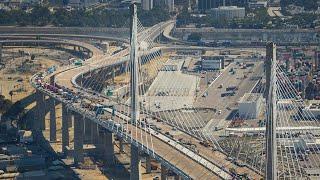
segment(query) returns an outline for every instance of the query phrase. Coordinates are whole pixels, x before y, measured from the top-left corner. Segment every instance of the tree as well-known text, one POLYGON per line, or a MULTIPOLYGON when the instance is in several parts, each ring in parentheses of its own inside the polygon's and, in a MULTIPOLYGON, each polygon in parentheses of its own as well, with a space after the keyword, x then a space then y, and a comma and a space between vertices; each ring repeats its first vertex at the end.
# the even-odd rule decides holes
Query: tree
POLYGON ((47 25, 50 21, 51 16, 50 12, 48 8, 43 6, 35 6, 32 10, 30 14, 31 23, 34 25, 41 26, 47 25))
POLYGON ((35 55, 33 53, 31 56, 31 60, 34 60, 35 59, 35 55))
POLYGON ((188 37, 188 41, 195 41, 196 42, 201 40, 201 34, 199 33, 191 33, 188 37))

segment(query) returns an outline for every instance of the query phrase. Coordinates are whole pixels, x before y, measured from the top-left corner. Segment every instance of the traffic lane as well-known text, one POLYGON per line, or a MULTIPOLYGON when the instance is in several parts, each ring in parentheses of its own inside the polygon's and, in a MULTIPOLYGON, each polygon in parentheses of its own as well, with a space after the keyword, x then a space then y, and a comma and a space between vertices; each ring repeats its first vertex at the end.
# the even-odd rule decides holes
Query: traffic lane
POLYGON ((154 120, 152 120, 147 122, 155 125, 161 128, 161 132, 168 132, 176 139, 181 139, 181 141, 183 141, 188 142, 197 146, 195 150, 196 151, 202 156, 205 157, 212 162, 213 162, 220 165, 224 167, 222 168, 228 169, 232 168, 237 169, 238 174, 239 173, 247 173, 251 176, 249 177, 253 177, 256 179, 260 179, 261 176, 253 171, 246 167, 240 167, 231 162, 227 160, 227 156, 224 154, 218 151, 212 151, 212 147, 207 147, 200 145, 200 141, 196 138, 187 134, 184 133, 176 129, 174 131, 173 128, 165 123, 161 122, 158 122, 154 120))
POLYGON ((211 107, 222 110, 222 113, 216 117, 214 118, 219 119, 221 119, 226 118, 229 114, 230 112, 226 110, 227 107, 231 108, 234 107, 237 102, 244 94, 245 93, 250 91, 253 87, 257 81, 254 81, 250 80, 251 77, 261 73, 263 67, 259 61, 259 63, 255 63, 254 69, 250 69, 256 73, 249 73, 247 78, 245 79, 240 79, 242 78, 245 71, 247 71, 248 70, 238 69, 234 75, 230 75, 229 72, 225 72, 216 80, 212 86, 212 88, 209 88, 208 96, 206 98, 202 98, 199 102, 200 103, 205 104, 206 107, 211 107), (234 86, 232 85, 239 86, 239 90, 237 90, 235 95, 233 96, 221 97, 221 92, 225 92, 225 88, 229 86, 234 86), (221 89, 217 88, 220 84, 221 84, 225 85, 221 89))
MULTIPOLYGON (((214 164, 219 164, 224 169, 228 169, 232 168, 236 169, 238 173, 248 173, 250 177, 254 177, 254 179, 259 179, 262 177, 261 176, 247 167, 240 167, 231 162, 227 160, 227 156, 219 151, 214 151, 213 152, 212 147, 206 147, 200 144, 198 140, 195 138, 189 136, 189 135, 182 133, 172 133, 177 131, 179 130, 173 130, 169 128, 164 127, 163 131, 168 132, 171 134, 173 134, 175 138, 176 139, 183 139, 181 140, 187 142, 196 146, 195 151, 197 151, 199 155, 205 157, 212 162, 216 163, 214 164), (178 135, 174 135, 175 134, 179 134, 178 135)), ((158 124, 161 125, 161 123, 158 124)))
MULTIPOLYGON (((194 159, 190 158, 189 156, 185 154, 187 149, 182 147, 177 147, 178 145, 173 146, 172 143, 176 143, 172 140, 163 141, 163 135, 159 133, 158 135, 153 133, 147 132, 142 129, 131 124, 125 124, 127 131, 131 133, 132 138, 145 145, 148 145, 150 149, 152 149, 159 155, 167 161, 174 165, 190 176, 194 179, 204 178, 205 179, 215 178, 216 179, 221 179, 217 175, 198 162, 197 161, 201 161, 199 159, 196 161, 197 157, 193 157, 194 159), (185 153, 180 152, 184 150, 185 153), (162 136, 161 138, 158 136, 162 136)), ((187 152, 189 155, 191 152, 191 156, 196 156, 188 149, 187 152)), ((124 122, 119 118, 115 118, 119 120, 114 122, 124 122)))
MULTIPOLYGON (((204 98, 203 96, 200 100, 200 97, 196 105, 197 106, 199 107, 203 106, 208 107, 215 108, 218 110, 224 110, 222 111, 223 115, 225 113, 224 109, 222 109, 224 104, 228 102, 224 100, 227 98, 231 98, 230 97, 226 97, 222 98, 221 93, 225 92, 225 88, 229 86, 237 85, 238 77, 242 76, 242 72, 237 71, 236 74, 232 75, 228 72, 230 71, 229 70, 222 72, 222 73, 212 84, 209 88, 208 91, 208 96, 204 98), (221 85, 223 85, 223 87, 221 88, 217 88, 221 85)), ((231 64, 233 68, 235 68, 234 64, 231 64)))
MULTIPOLYGON (((250 80, 251 78, 257 75, 261 75, 263 69, 263 65, 260 61, 259 63, 254 64, 256 65, 249 71, 253 71, 255 73, 250 73, 246 76, 249 76, 243 80, 238 81, 238 85, 237 83, 238 89, 235 95, 230 97, 231 98, 227 101, 222 98, 220 102, 222 106, 221 106, 224 110, 224 111, 219 118, 223 118, 225 119, 229 116, 230 112, 226 110, 227 107, 232 108, 234 108, 239 100, 242 98, 245 93, 249 93, 257 82, 259 80, 250 80)), ((229 98, 229 97, 225 97, 225 98, 229 98)))
MULTIPOLYGON (((188 172, 196 179, 203 178, 212 177, 212 174, 219 173, 221 177, 229 177, 229 175, 212 162, 203 158, 192 151, 172 139, 169 138, 163 134, 159 133, 152 129, 145 128, 134 125, 128 123, 129 117, 121 113, 116 112, 116 115, 113 122, 121 123, 125 125, 124 126, 128 132, 130 132, 132 138, 145 145, 149 145, 149 148, 154 149, 155 152, 165 158, 165 157, 158 153, 161 151, 165 153, 173 150, 174 154, 166 154, 170 157, 178 158, 173 160, 174 163, 187 162, 179 157, 176 153, 182 154, 186 158, 192 160, 187 164, 183 164, 187 166, 178 168, 184 168, 183 171, 188 172), (166 144, 167 150, 158 149, 159 147, 163 148, 166 144), (198 168, 193 164, 197 164, 205 169, 198 168), (190 170, 190 163, 194 162, 193 163, 190 170), (158 141, 154 140, 161 140, 162 144, 158 141), (198 169, 192 168, 192 166, 198 169)), ((117 109, 121 109, 118 104, 117 109)), ((165 125, 168 127, 170 125, 165 125)))

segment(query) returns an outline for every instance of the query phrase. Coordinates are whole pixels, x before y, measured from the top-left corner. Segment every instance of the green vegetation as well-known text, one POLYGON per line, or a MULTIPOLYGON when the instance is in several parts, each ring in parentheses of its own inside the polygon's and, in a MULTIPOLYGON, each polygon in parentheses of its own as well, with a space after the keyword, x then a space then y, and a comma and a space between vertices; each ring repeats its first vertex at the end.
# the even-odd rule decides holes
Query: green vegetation
POLYGON ((197 33, 191 33, 188 37, 188 41, 200 41, 201 39, 201 34, 197 33))
POLYGON ((233 19, 235 20, 219 19, 215 18, 212 14, 207 14, 206 16, 200 17, 194 17, 189 13, 185 10, 184 10, 178 15, 177 20, 177 26, 183 26, 191 23, 196 24, 197 27, 201 27, 205 26, 205 27, 226 28, 262 28, 267 24, 270 19, 265 8, 260 8, 262 9, 257 9, 252 11, 248 11, 247 13, 251 13, 255 15, 252 17, 246 17, 243 19, 233 19))
MULTIPOLYGON (((129 27, 129 10, 114 10, 102 9, 90 11, 86 11, 85 9, 81 9, 69 11, 61 8, 51 13, 48 8, 40 6, 35 6, 32 10, 28 12, 21 10, 13 10, 9 11, 5 10, 0 10, 0 25, 15 25, 24 26, 28 25, 39 26, 51 25, 64 27, 65 26, 92 27, 129 27)), ((165 9, 161 8, 155 8, 150 11, 145 11, 139 10, 138 15, 141 21, 144 26, 150 26, 162 21, 168 20, 170 16, 169 12, 165 9)))
POLYGON ((314 22, 315 20, 319 20, 320 19, 320 15, 315 14, 311 14, 307 13, 309 14, 303 13, 305 14, 297 14, 292 17, 292 18, 287 20, 287 23, 297 25, 300 27, 305 28, 313 28, 315 26, 314 22))
POLYGON ((159 7, 155 7, 150 11, 145 11, 141 9, 138 10, 138 17, 144 26, 151 26, 158 23, 159 22, 168 20, 170 17, 170 15, 167 9, 159 7))
POLYGON ((182 27, 188 24, 194 24, 198 27, 205 27, 226 28, 233 28, 256 29, 274 29, 287 28, 287 25, 298 25, 299 28, 313 28, 317 25, 314 22, 319 19, 320 19, 320 15, 314 14, 300 14, 292 15, 291 18, 287 18, 283 19, 279 17, 270 17, 267 12, 267 8, 261 8, 253 10, 246 10, 247 16, 242 19, 235 19, 231 20, 221 19, 217 19, 210 14, 206 14, 206 16, 198 17, 193 16, 185 10, 177 16, 177 26, 182 27))
POLYGON ((300 6, 306 8, 304 9, 308 11, 311 10, 317 10, 318 6, 317 1, 319 0, 281 0, 280 3, 281 6, 284 10, 289 5, 294 4, 292 5, 300 6))

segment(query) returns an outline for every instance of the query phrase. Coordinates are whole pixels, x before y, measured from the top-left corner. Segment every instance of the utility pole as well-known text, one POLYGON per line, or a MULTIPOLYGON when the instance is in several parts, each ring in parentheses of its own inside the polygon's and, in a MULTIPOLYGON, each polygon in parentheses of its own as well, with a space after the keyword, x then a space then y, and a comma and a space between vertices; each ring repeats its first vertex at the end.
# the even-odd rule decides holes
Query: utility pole
POLYGON ((267 101, 266 104, 267 108, 266 127, 266 164, 265 175, 267 180, 277 180, 277 156, 276 133, 276 125, 277 113, 276 108, 277 104, 276 99, 276 46, 273 42, 267 43, 266 52, 266 86, 265 97, 267 101))

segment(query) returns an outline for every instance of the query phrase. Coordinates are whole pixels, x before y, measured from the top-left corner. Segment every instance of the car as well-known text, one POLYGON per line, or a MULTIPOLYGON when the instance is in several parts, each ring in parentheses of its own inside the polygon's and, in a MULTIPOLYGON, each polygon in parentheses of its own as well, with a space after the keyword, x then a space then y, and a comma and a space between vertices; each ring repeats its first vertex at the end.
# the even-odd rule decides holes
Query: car
POLYGON ((221 114, 223 112, 220 110, 219 109, 218 114, 221 114))

